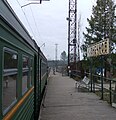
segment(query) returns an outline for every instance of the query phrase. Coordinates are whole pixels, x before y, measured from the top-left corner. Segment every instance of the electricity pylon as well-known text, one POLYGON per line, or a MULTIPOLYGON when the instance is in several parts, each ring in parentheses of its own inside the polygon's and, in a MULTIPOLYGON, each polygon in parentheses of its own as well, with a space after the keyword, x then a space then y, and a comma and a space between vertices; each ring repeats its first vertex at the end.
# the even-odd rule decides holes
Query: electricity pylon
POLYGON ((75 64, 75 68, 73 66, 73 69, 77 69, 76 68, 76 55, 77 57, 76 52, 77 37, 77 0, 69 0, 69 15, 67 19, 68 21, 68 66, 72 65, 71 64, 71 63, 75 64))

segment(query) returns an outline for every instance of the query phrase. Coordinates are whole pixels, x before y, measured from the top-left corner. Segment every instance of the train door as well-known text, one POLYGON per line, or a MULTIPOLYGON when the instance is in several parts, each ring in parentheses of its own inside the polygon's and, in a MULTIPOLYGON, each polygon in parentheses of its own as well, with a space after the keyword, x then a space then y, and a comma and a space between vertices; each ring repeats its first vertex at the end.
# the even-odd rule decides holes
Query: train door
POLYGON ((37 71, 38 76, 37 77, 37 81, 39 82, 36 83, 37 89, 37 93, 36 91, 37 97, 36 105, 37 109, 36 107, 37 112, 37 116, 36 116, 35 120, 37 119, 38 120, 37 118, 39 117, 40 108, 41 104, 41 59, 39 53, 38 54, 38 58, 37 71))
POLYGON ((34 92, 35 96, 34 94, 35 98, 35 100, 34 104, 35 108, 34 106, 35 113, 34 116, 34 120, 38 120, 40 110, 41 100, 41 61, 40 54, 39 53, 40 53, 38 49, 38 53, 37 56, 35 53, 34 67, 35 65, 34 77, 35 75, 34 89, 35 91, 34 92))
POLYGON ((37 54, 35 54, 34 59, 34 120, 38 119, 39 110, 37 109, 39 108, 38 105, 39 107, 38 103, 39 99, 38 96, 38 66, 37 68, 38 64, 37 66, 38 62, 38 59, 37 54))

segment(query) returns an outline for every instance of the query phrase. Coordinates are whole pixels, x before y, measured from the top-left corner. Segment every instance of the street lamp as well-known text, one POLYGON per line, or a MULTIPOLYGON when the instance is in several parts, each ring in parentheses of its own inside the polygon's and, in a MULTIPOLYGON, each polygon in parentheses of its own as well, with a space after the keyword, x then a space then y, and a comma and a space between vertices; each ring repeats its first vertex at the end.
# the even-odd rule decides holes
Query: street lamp
POLYGON ((68 17, 65 19, 68 21, 73 21, 68 17))
MULTIPOLYGON (((20 7, 22 8, 27 6, 31 4, 41 4, 42 2, 43 1, 49 1, 51 0, 39 0, 40 1, 38 2, 31 2, 26 4, 20 7)), ((33 1, 38 1, 38 0, 30 0, 33 1)))

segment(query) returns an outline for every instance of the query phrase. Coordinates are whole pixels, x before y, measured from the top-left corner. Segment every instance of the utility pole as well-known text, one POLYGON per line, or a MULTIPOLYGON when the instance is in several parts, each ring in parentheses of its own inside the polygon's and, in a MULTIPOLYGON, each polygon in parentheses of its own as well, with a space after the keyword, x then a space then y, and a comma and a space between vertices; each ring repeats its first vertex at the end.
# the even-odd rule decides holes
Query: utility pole
POLYGON ((68 67, 70 68, 71 67, 71 63, 73 63, 73 70, 76 70, 76 55, 77 57, 76 52, 77 37, 77 0, 69 0, 69 15, 67 19, 68 21, 68 67))
POLYGON ((56 48, 55 49, 55 62, 56 72, 57 70, 57 54, 58 44, 55 44, 56 48))

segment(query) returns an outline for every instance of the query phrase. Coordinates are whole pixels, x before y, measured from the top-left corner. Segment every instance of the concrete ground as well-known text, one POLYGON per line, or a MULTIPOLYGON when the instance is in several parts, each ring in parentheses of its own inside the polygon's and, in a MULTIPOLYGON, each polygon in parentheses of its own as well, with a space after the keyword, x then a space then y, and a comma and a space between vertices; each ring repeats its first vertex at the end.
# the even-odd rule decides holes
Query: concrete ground
POLYGON ((41 111, 39 120, 116 120, 116 109, 111 107, 108 103, 101 100, 100 99, 100 98, 93 93, 85 92, 78 92, 77 88, 75 88, 75 81, 72 79, 66 76, 62 76, 61 74, 57 73, 54 75, 51 74, 46 91, 45 99, 43 100, 43 104, 41 108, 41 111))

